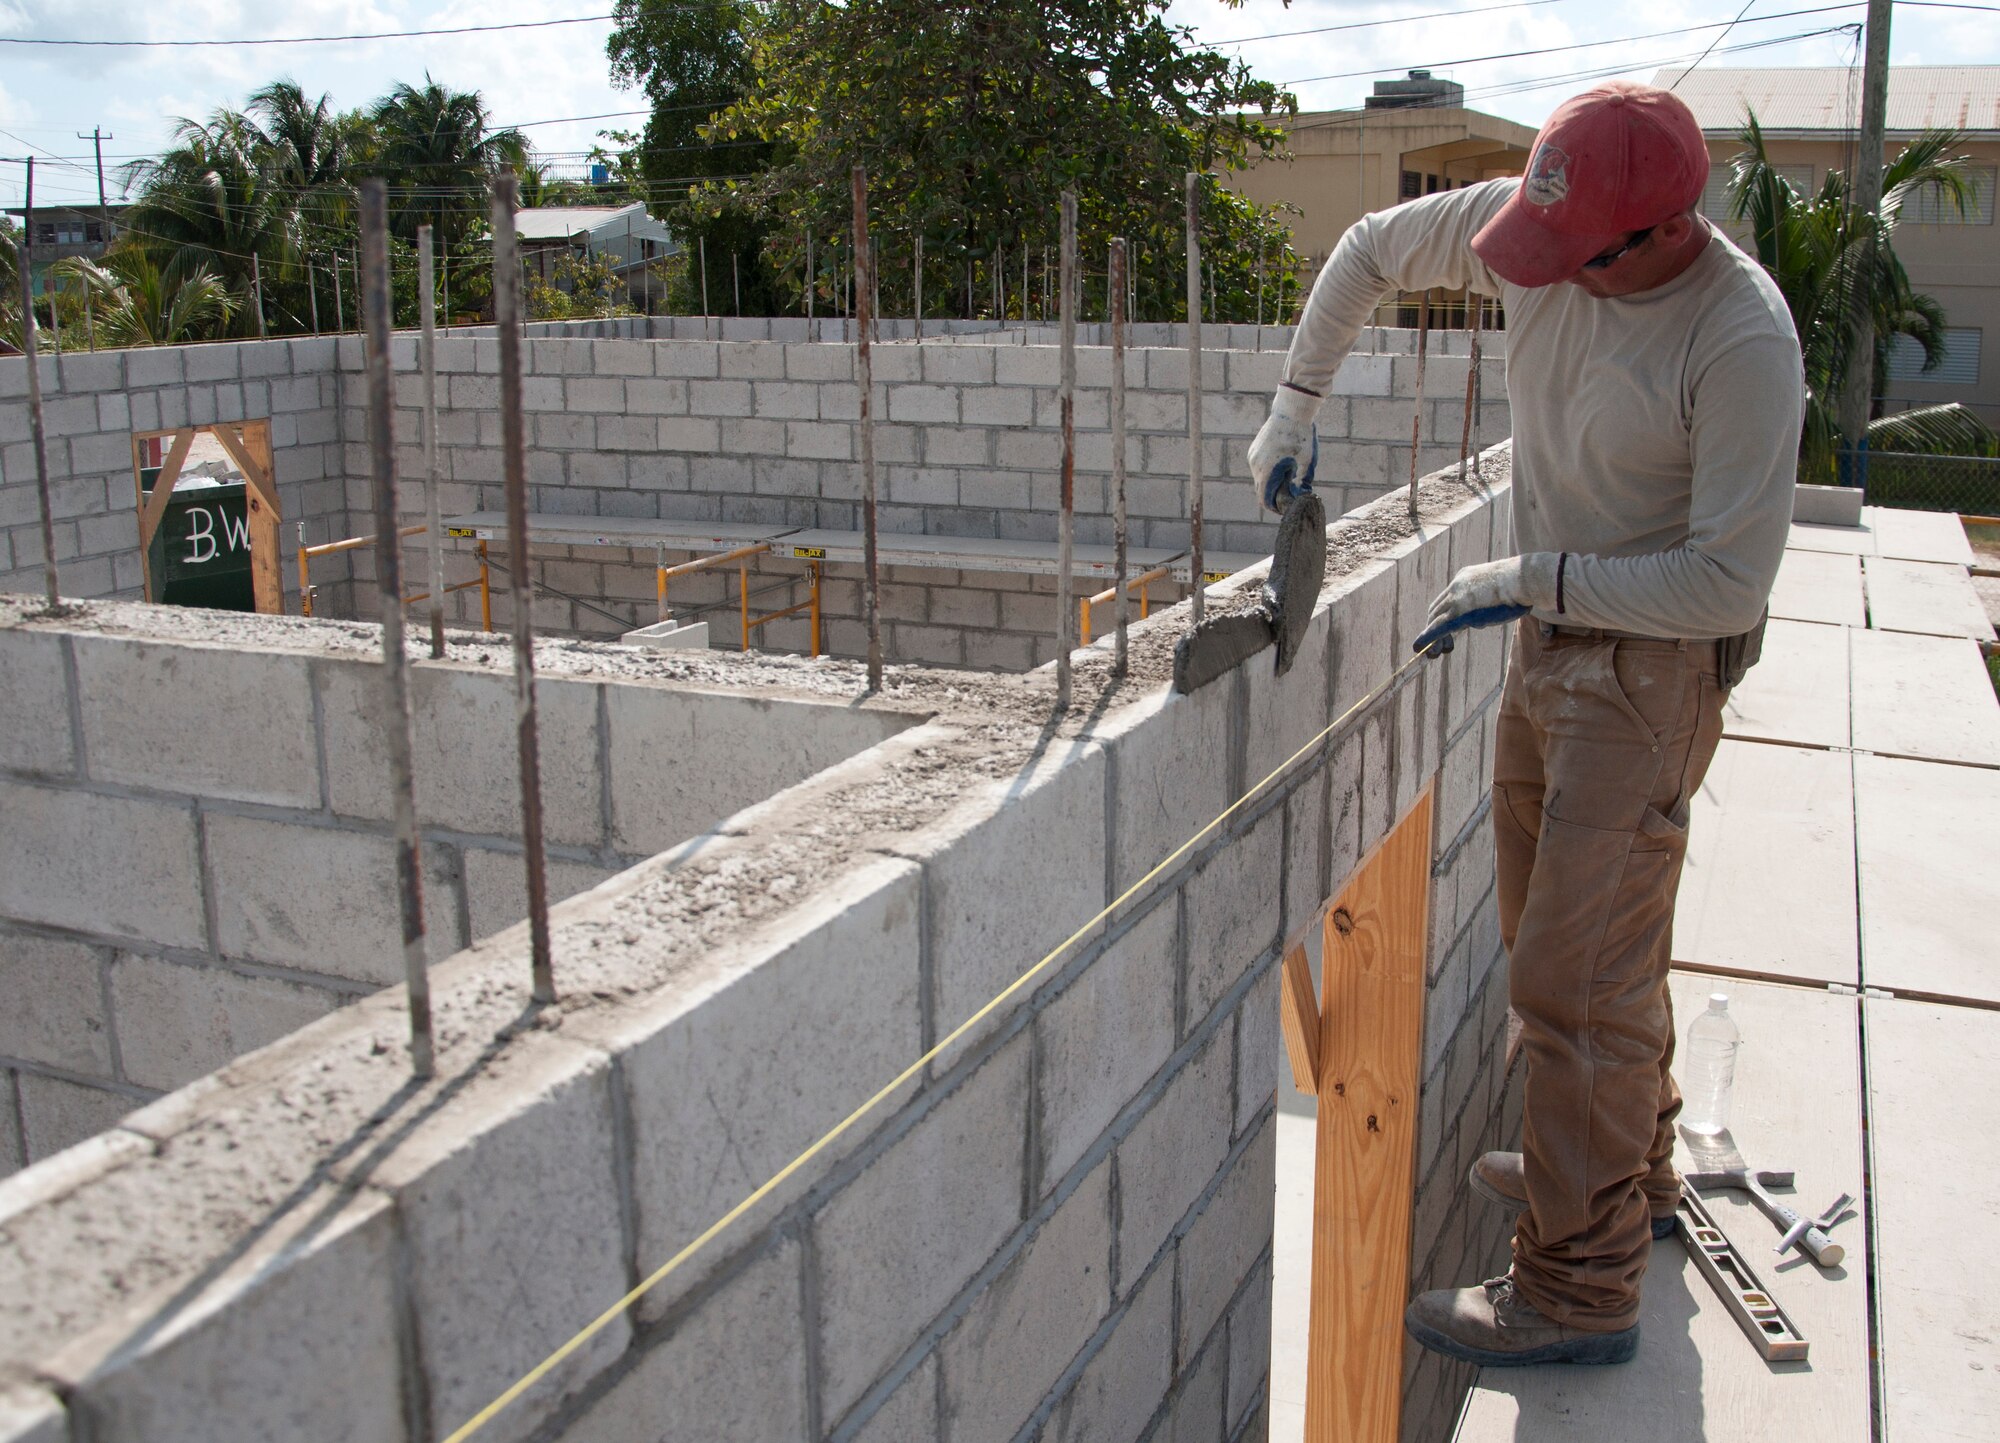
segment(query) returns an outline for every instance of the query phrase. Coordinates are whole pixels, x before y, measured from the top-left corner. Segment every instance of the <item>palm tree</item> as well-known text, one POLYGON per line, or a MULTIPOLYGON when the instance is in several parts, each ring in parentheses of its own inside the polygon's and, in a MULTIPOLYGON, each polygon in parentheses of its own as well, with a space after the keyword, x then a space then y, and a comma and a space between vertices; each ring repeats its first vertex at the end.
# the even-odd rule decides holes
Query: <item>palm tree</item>
POLYGON ((375 132, 368 163, 387 178, 399 201, 391 210, 391 230, 404 240, 414 240, 419 225, 432 224, 441 243, 458 243, 479 226, 486 209, 485 193, 494 175, 504 167, 524 171, 530 162, 530 144, 518 129, 490 131, 483 99, 477 92, 453 91, 427 75, 421 88, 403 82, 374 106, 369 116, 375 132))
POLYGON ((1752 112, 1739 136, 1745 148, 1735 159, 1730 195, 1731 218, 1749 221, 1755 254, 1783 293, 1801 342, 1807 389, 1807 412, 1800 448, 1800 479, 1818 481, 1834 480, 1842 447, 1838 415, 1840 394, 1849 363, 1854 308, 1864 296, 1872 312, 1875 341, 1872 386, 1879 404, 1890 345, 1896 336, 1908 336, 1922 347, 1927 371, 1944 360, 1945 312, 1933 298, 1916 291, 1894 250, 1893 239, 1905 202, 1927 188, 1962 210, 1973 196, 1967 158, 1948 156, 1964 139, 1957 131, 1925 131, 1884 168, 1882 201, 1873 215, 1855 215, 1846 175, 1830 170, 1816 195, 1805 197, 1770 163, 1761 126, 1752 112))
POLYGON ((199 264, 175 272, 162 268, 145 248, 128 244, 112 251, 101 266, 81 257, 63 259, 52 268, 58 275, 80 281, 92 294, 97 334, 103 343, 115 347, 157 345, 210 339, 227 333, 236 304, 224 282, 199 264))

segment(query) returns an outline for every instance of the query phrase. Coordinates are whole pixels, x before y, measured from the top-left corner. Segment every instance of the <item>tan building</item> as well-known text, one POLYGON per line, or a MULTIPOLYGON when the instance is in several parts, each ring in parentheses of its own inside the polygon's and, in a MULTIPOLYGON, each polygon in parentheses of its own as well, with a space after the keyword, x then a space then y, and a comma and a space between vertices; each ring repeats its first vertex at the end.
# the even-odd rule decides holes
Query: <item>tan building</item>
POLYGON ((1420 70, 1403 80, 1379 82, 1362 109, 1302 113, 1276 122, 1288 132, 1290 158, 1262 164, 1227 178, 1232 188, 1261 205, 1288 205, 1300 212, 1292 218, 1294 245, 1305 261, 1304 280, 1315 276, 1343 232, 1363 215, 1436 190, 1456 188, 1524 171, 1536 129, 1463 107, 1463 87, 1420 70))
MULTIPOLYGON (((1927 128, 1954 128, 1966 136, 1963 152, 1973 160, 1977 201, 1963 216, 1926 195, 1905 210, 1894 244, 1917 290, 1935 296, 1946 312, 1948 357, 1939 369, 1923 374, 1919 348, 1905 339, 1892 350, 1885 400, 1890 411, 1957 400, 1976 407, 1990 425, 2000 421, 2000 281, 2000 238, 1995 229, 1996 174, 2000 174, 2000 66, 1908 66, 1891 68, 1886 129, 1890 155, 1927 128)), ((1714 219, 1724 218, 1731 160, 1740 150, 1738 135, 1748 113, 1755 111, 1772 160, 1803 192, 1812 193, 1830 170, 1851 168, 1859 99, 1858 74, 1842 67, 1703 69, 1684 75, 1678 70, 1661 71, 1654 83, 1672 87, 1693 109, 1709 140, 1713 166, 1702 208, 1714 219)))

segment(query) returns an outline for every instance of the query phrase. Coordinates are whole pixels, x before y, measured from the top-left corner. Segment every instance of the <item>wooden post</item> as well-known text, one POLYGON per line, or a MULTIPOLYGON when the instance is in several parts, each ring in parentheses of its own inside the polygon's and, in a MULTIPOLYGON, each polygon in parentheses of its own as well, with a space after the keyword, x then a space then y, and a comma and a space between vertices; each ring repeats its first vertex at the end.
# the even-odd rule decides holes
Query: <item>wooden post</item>
MULTIPOLYGON (((1394 1443, 1398 1436, 1419 1098, 1433 801, 1428 789, 1330 905, 1325 916, 1316 1080, 1318 1103, 1305 1443, 1394 1443)), ((1294 993, 1304 954, 1287 959, 1285 982, 1294 993)), ((1306 1020, 1289 1009, 1281 1016, 1289 1031, 1306 1020)), ((1305 1047, 1291 1047, 1296 1081, 1305 1047)))

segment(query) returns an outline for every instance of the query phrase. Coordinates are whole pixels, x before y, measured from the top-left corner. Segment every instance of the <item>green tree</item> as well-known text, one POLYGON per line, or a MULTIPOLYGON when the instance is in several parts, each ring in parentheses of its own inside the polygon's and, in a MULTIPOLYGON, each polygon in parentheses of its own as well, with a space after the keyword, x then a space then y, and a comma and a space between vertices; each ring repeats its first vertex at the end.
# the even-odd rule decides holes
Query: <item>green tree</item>
POLYGON ((19 261, 20 229, 8 218, 0 215, 0 341, 18 351, 22 345, 20 330, 19 261))
POLYGON ((400 84, 371 108, 372 140, 359 169, 386 177, 391 188, 391 229, 401 240, 414 241, 418 226, 430 223, 439 242, 457 247, 486 225, 488 188, 494 176, 505 167, 524 173, 530 166, 531 146, 520 130, 490 130, 483 98, 476 92, 454 91, 426 76, 422 87, 400 84))
MULTIPOLYGON (((1872 311, 1875 337, 1872 386, 1878 410, 1893 338, 1906 335, 1922 347, 1927 371, 1944 360, 1945 313, 1934 298, 1916 291, 1892 244, 1906 202, 1925 191, 1962 210, 1973 197, 1967 158, 1950 155, 1964 140, 1958 132, 1931 129, 1910 143, 1884 168, 1882 201, 1873 215, 1855 213, 1846 175, 1831 170, 1814 196, 1804 196, 1771 164, 1761 126, 1753 112, 1739 135, 1744 148, 1734 160, 1729 206, 1733 218, 1749 222, 1754 253, 1783 293, 1800 338, 1807 390, 1807 411, 1800 446, 1800 480, 1824 484, 1837 479, 1841 439, 1838 421, 1839 397, 1848 366, 1853 308, 1865 298, 1872 311)), ((1899 448, 1943 435, 1937 427, 1890 426, 1879 433, 1871 423, 1871 438, 1891 437, 1899 448)))
POLYGON ((115 249, 101 266, 79 256, 56 262, 53 273, 90 291, 97 344, 115 347, 159 345, 211 339, 228 333, 235 299, 222 280, 198 265, 173 272, 161 267, 146 250, 132 245, 115 249))
POLYGON ((1292 98, 1165 21, 1166 0, 854 0, 839 8, 805 0, 776 0, 749 25, 753 79, 747 95, 702 131, 714 143, 762 140, 774 146, 770 167, 745 179, 706 184, 698 203, 715 216, 740 209, 769 227, 764 260, 791 298, 804 294, 806 235, 814 236, 814 284, 830 300, 834 263, 850 249, 849 167, 867 165, 885 308, 909 309, 915 237, 925 240, 925 309, 957 313, 969 286, 975 307, 989 309, 1000 269, 1010 314, 1021 315, 1020 260, 1029 257, 1034 307, 1043 291, 1042 259, 1056 256, 1060 191, 1077 191, 1085 314, 1102 314, 1105 246, 1117 234, 1132 241, 1140 318, 1184 317, 1184 173, 1200 173, 1199 227, 1214 281, 1210 315, 1246 314, 1253 304, 1257 253, 1264 245, 1275 276, 1290 272, 1286 227, 1220 185, 1215 175, 1279 153, 1284 135, 1262 118, 1294 106, 1292 98))

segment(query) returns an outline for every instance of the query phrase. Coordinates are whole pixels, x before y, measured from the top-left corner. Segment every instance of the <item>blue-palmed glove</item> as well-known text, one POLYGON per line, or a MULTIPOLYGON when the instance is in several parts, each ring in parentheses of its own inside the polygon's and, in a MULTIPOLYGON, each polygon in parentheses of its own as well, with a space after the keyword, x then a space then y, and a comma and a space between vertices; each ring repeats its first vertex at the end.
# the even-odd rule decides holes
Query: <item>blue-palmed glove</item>
POLYGON ((1281 514, 1292 499, 1310 488, 1317 457, 1317 440, 1313 422, 1322 404, 1322 396, 1282 382, 1275 392, 1269 416, 1248 449, 1251 476, 1266 508, 1281 514))
POLYGON ((1460 570, 1432 605, 1425 630, 1414 640, 1413 651, 1435 657, 1453 650, 1455 634, 1463 630, 1505 623, 1536 609, 1557 609, 1560 554, 1537 552, 1472 566, 1460 570))

